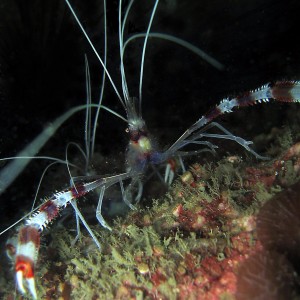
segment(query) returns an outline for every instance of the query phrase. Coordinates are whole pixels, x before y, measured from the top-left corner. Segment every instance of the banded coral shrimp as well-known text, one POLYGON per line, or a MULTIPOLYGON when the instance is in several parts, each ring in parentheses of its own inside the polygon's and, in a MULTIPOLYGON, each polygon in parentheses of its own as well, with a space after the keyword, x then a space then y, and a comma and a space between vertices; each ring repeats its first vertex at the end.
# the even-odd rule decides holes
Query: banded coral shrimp
MULTIPOLYGON (((146 103, 149 101, 144 100, 143 102, 147 105, 146 103)), ((199 117, 199 115, 196 116, 199 117)), ((154 98, 156 98, 155 96, 154 98)), ((157 98, 159 98, 158 96, 157 98)), ((148 108, 147 110, 149 110, 148 108)), ((282 75, 281 74, 281 76, 282 76, 282 75)), ((147 76, 146 77, 147 79, 147 76)), ((265 81, 265 80, 264 79, 264 81, 265 81)), ((173 84, 174 84, 174 83, 173 82, 173 84)), ((166 98, 166 97, 165 96, 165 98, 166 98)), ((144 97, 144 99, 145 99, 145 98, 144 97)), ((201 113, 200 114, 201 116, 201 113)), ((192 122, 191 121, 191 123, 192 123, 192 122)))
MULTIPOLYGON (((34 297, 36 297, 35 289, 34 284, 31 279, 27 279, 29 286, 31 292, 34 297)), ((25 292, 25 291, 22 285, 23 275, 26 276, 26 275, 22 270, 20 279, 18 279, 18 284, 21 291, 25 292)), ((53 123, 55 124, 52 128, 50 127, 46 127, 46 130, 50 129, 50 131, 54 131, 54 127, 57 127, 57 120, 53 123)), ((47 136, 48 134, 45 130, 42 134, 42 136, 46 136, 46 140, 47 140, 47 136)), ((39 227, 41 228, 52 219, 52 217, 45 223, 43 220, 44 225, 42 225, 39 227)), ((16 160, 20 159, 24 159, 20 156, 24 156, 20 153, 19 157, 16 157, 16 160)), ((1 175, 5 175, 7 173, 8 176, 10 174, 4 171, 1 175)), ((38 147, 33 151, 36 152, 37 152, 39 148, 38 147)), ((132 112, 135 118, 135 114, 133 111, 134 108, 132 108, 132 112)), ((36 140, 40 143, 42 143, 40 139, 38 139, 36 140)), ((42 210, 46 207, 42 205, 41 210, 42 210)), ((8 171, 12 173, 12 169, 8 169, 10 170, 8 171)), ((54 195, 54 198, 52 199, 54 199, 58 198, 54 195)), ((131 177, 135 174, 133 173, 132 172, 131 177)), ((121 177, 117 177, 122 181, 121 177)), ((78 187, 79 186, 76 186, 76 191, 78 187)), ((59 207, 63 206, 59 204, 59 207)), ((102 222, 103 226, 105 223, 103 223, 104 221, 102 222)), ((47 210, 48 208, 48 203, 47 205, 47 210)), ((3 176, 4 178, 7 176, 3 176)), ((48 200, 51 201, 53 201, 52 200, 48 200)), ((36 246, 37 248, 39 247, 37 246, 36 246)), ((45 142, 44 140, 43 143, 45 142)), ((56 211, 55 214, 56 216, 56 211)), ((60 123, 59 121, 58 123, 60 123)), ((57 193, 56 195, 58 195, 57 193)), ((60 127, 60 124, 59 125, 60 127)), ((55 130, 56 132, 56 129, 55 130)), ((4 190, 4 187, 3 188, 4 190)), ((81 195, 81 192, 80 193, 81 195)), ((78 216, 78 213, 77 214, 78 216)), ((27 233, 26 234, 27 236, 27 233)))

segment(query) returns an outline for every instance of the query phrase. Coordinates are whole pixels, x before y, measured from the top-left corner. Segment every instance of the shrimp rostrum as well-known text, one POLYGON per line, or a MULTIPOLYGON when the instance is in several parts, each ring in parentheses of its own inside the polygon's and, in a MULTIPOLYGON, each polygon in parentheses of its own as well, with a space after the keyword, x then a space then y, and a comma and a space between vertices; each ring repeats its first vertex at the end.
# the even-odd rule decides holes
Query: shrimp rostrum
MULTIPOLYGON (((168 185, 172 183, 174 176, 174 171, 170 164, 170 160, 178 158, 184 171, 182 157, 196 155, 204 151, 216 151, 217 145, 212 141, 217 139, 234 141, 258 159, 265 159, 249 146, 253 143, 235 135, 213 120, 221 115, 230 113, 239 108, 270 101, 293 103, 300 101, 300 83, 296 81, 282 81, 266 84, 255 90, 230 98, 224 99, 195 122, 166 150, 160 150, 148 130, 142 115, 142 93, 144 66, 147 46, 150 38, 157 39, 162 39, 193 52, 215 68, 222 69, 223 65, 196 47, 181 39, 167 34, 152 32, 151 28, 159 0, 154 1, 146 32, 132 35, 128 39, 124 39, 124 28, 134 0, 130 1, 125 11, 120 0, 118 13, 119 23, 118 34, 121 83, 122 87, 122 97, 107 67, 106 58, 106 14, 104 18, 105 44, 104 57, 101 57, 94 44, 84 28, 69 1, 65 0, 80 29, 100 63, 104 71, 102 80, 100 102, 96 105, 89 101, 86 105, 73 109, 72 114, 80 110, 96 107, 97 111, 91 141, 87 144, 92 144, 91 149, 87 151, 90 157, 93 153, 97 119, 101 109, 107 110, 126 121, 129 138, 126 154, 126 168, 124 173, 106 176, 99 175, 72 177, 70 187, 54 193, 26 217, 23 225, 19 227, 17 235, 7 241, 7 253, 14 264, 16 283, 19 291, 25 295, 27 288, 34 299, 38 298, 35 285, 34 272, 40 244, 40 236, 44 228, 58 217, 59 213, 70 203, 75 212, 76 219, 80 220, 95 242, 99 249, 101 249, 100 243, 77 207, 77 200, 92 191, 99 190, 99 198, 95 217, 104 228, 111 229, 102 216, 101 209, 106 190, 113 185, 119 184, 123 200, 131 209, 135 209, 134 204, 141 200, 143 189, 143 178, 148 168, 152 168, 157 175, 168 185), (131 97, 127 83, 124 62, 124 54, 129 43, 137 39, 143 39, 143 44, 141 56, 138 98, 131 97), (102 104, 104 85, 107 77, 125 111, 126 117, 122 117, 102 104), (164 177, 159 174, 161 165, 165 167, 164 177)), ((87 80, 87 90, 89 90, 89 74, 87 80)), ((106 13, 106 2, 103 1, 105 15, 106 13)), ((59 119, 58 127, 62 125, 61 119, 59 119)), ((86 123, 90 123, 90 114, 86 123)), ((9 169, 4 173, 11 173, 9 169)), ((64 117, 68 118, 70 113, 64 117)))

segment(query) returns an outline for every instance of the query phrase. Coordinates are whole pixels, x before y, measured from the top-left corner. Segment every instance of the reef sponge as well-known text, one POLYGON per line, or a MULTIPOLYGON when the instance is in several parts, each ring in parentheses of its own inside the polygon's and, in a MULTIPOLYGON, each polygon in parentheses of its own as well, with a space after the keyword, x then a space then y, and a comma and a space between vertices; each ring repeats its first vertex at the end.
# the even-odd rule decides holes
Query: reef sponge
POLYGON ((300 199, 299 193, 300 187, 300 182, 294 184, 272 198, 261 208, 257 218, 257 235, 264 248, 258 253, 250 257, 239 269, 237 287, 237 299, 270 299, 274 300, 279 299, 296 299, 299 295, 300 280, 299 282, 300 260, 299 248, 300 246, 300 199))
POLYGON ((247 261, 243 263, 239 269, 238 275, 236 299, 239 300, 265 300, 296 299, 296 277, 292 266, 284 255, 279 254, 275 252, 262 251, 250 257, 247 261))
POLYGON ((275 250, 279 253, 284 253, 292 263, 297 266, 298 272, 300 269, 300 254, 299 250, 300 244, 300 182, 298 182, 277 195, 263 206, 258 215, 257 222, 257 231, 259 239, 266 249, 271 250, 275 250))

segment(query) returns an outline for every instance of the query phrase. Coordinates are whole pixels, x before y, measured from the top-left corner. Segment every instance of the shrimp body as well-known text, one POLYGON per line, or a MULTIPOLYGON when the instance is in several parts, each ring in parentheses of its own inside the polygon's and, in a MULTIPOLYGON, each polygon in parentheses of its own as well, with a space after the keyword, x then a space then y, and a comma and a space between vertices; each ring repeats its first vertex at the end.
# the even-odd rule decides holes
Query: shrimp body
POLYGON ((136 173, 143 174, 145 170, 149 164, 158 164, 162 162, 161 155, 162 155, 157 149, 157 145, 153 141, 153 139, 147 128, 146 124, 142 117, 137 114, 135 108, 136 98, 130 98, 131 103, 127 110, 128 122, 128 126, 127 131, 129 135, 129 141, 126 156, 127 171, 132 171, 136 173))

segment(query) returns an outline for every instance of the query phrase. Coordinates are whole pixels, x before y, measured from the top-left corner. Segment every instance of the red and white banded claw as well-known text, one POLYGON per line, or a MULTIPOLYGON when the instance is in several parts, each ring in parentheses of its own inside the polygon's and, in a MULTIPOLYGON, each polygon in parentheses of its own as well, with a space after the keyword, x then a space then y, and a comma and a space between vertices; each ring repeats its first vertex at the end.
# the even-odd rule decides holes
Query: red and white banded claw
POLYGON ((34 299, 37 299, 37 295, 35 283, 34 272, 35 265, 37 260, 38 252, 40 244, 40 233, 37 228, 30 226, 25 226, 20 229, 18 236, 18 243, 16 249, 15 260, 16 283, 19 290, 22 294, 26 294, 26 289, 29 290, 30 293, 34 299), (24 288, 24 282, 26 283, 26 288, 24 288))

